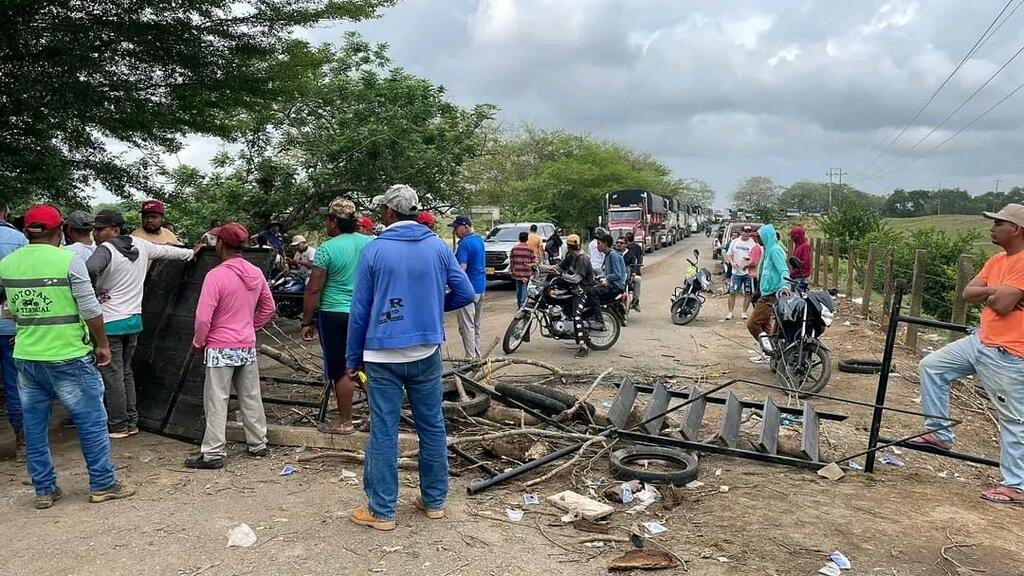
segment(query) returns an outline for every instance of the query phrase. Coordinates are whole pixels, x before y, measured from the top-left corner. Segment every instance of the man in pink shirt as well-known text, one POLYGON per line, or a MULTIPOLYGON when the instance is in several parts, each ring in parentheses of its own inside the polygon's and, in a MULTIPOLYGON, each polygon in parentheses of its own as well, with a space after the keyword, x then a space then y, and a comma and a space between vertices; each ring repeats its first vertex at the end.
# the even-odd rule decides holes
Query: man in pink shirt
POLYGON ((245 228, 236 223, 228 223, 209 232, 217 237, 216 250, 222 262, 206 274, 196 312, 193 346, 203 354, 206 371, 204 402, 206 429, 200 453, 184 461, 187 468, 204 469, 223 468, 226 452, 226 424, 230 394, 233 386, 237 397, 250 456, 261 457, 267 453, 267 423, 262 402, 256 351, 256 332, 272 319, 276 307, 269 287, 261 269, 241 258, 241 248, 247 243, 249 236, 245 228))

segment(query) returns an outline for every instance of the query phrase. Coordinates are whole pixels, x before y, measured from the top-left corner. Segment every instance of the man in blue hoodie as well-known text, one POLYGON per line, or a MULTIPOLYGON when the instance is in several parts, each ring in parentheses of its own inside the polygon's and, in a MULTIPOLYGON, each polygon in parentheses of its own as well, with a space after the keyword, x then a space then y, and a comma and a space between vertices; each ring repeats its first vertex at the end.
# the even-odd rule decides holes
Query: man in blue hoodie
POLYGON ((789 273, 785 251, 778 241, 778 235, 773 225, 767 224, 757 229, 762 242, 763 252, 759 266, 758 277, 760 296, 751 314, 747 324, 748 329, 751 334, 759 343, 765 352, 771 352, 771 346, 767 334, 770 324, 772 309, 780 293, 789 291, 785 279, 789 273))
POLYGON ((394 530, 398 490, 397 451, 398 426, 404 394, 408 396, 419 439, 420 495, 413 503, 431 519, 443 518, 448 486, 446 432, 441 408, 442 394, 440 345, 444 340, 444 313, 472 304, 476 296, 475 290, 447 244, 426 227, 418 224, 419 198, 410 186, 396 185, 374 199, 386 227, 374 242, 367 245, 360 256, 349 316, 346 363, 348 377, 355 379, 357 370, 364 365, 369 379, 370 436, 366 449, 363 483, 369 506, 351 511, 351 522, 381 530, 394 530))

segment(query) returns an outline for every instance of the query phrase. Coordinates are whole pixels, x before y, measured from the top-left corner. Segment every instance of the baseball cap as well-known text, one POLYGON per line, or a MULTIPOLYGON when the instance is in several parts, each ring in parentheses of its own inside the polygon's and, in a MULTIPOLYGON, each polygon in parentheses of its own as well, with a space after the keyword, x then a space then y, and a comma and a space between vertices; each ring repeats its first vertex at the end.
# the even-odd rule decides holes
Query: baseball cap
POLYGON ((292 237, 291 246, 295 246, 301 243, 306 243, 307 241, 305 237, 301 235, 296 235, 292 237))
POLYGON ((431 228, 435 227, 436 221, 434 215, 428 211, 421 211, 417 218, 417 222, 431 228))
POLYGON ((338 197, 334 199, 329 206, 320 210, 321 214, 325 215, 329 215, 336 218, 351 218, 355 213, 356 209, 354 203, 350 200, 338 197))
POLYGON ((62 222, 62 217, 60 211, 52 205, 46 204, 41 204, 33 207, 28 210, 24 217, 24 229, 28 231, 37 232, 42 232, 59 228, 62 222))
POLYGON ((94 219, 92 215, 85 211, 79 210, 74 210, 69 216, 66 221, 69 228, 77 230, 91 230, 94 225, 94 219))
POLYGON ((155 199, 150 199, 144 201, 141 206, 141 213, 150 213, 165 214, 165 208, 164 204, 160 201, 155 199))
POLYGON ((113 226, 123 226, 125 221, 123 217, 119 211, 112 209, 106 209, 98 212, 94 218, 93 227, 97 229, 100 229, 113 226))
POLYGON ((752 226, 748 225, 744 225, 742 228, 742 231, 745 232, 752 232, 753 230, 752 226))
POLYGON ((372 204, 376 207, 387 206, 399 213, 405 215, 417 215, 419 211, 419 199, 417 193, 412 187, 402 184, 398 184, 391 186, 384 194, 373 197, 372 204))
POLYGON ((366 229, 373 230, 374 226, 373 222, 369 217, 365 216, 360 216, 357 220, 357 226, 366 229))
POLYGON ((565 238, 566 245, 570 245, 579 246, 580 244, 580 237, 576 234, 571 234, 565 238))
POLYGON ((469 217, 464 215, 461 215, 456 217, 454 221, 448 226, 454 229, 462 226, 471 226, 471 221, 469 217))
POLYGON ((1001 220, 1009 222, 1024 228, 1024 207, 1020 204, 1012 203, 1006 205, 998 212, 983 212, 983 217, 993 220, 1001 220))
POLYGON ((230 247, 239 248, 247 244, 249 237, 248 231, 240 224, 234 222, 230 222, 210 231, 210 234, 217 237, 221 242, 230 247))

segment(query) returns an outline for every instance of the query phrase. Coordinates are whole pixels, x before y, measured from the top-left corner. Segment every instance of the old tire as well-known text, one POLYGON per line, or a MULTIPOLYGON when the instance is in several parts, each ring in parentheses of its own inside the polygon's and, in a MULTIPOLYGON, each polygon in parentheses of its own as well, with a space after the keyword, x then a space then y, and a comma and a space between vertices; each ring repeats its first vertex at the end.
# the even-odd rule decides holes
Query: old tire
POLYGON ((693 321, 698 316, 701 309, 702 305, 699 299, 694 297, 685 296, 673 302, 671 309, 672 322, 677 325, 686 325, 693 321))
POLYGON ((859 374, 877 374, 881 372, 882 368, 881 362, 869 359, 847 359, 840 361, 838 367, 839 371, 848 373, 859 374))
MULTIPOLYGON (((563 404, 566 409, 571 408, 579 399, 577 396, 558 390, 548 386, 535 384, 522 385, 521 388, 539 394, 546 396, 563 404)), ((592 403, 586 402, 580 407, 592 415, 595 414, 596 410, 592 403)), ((582 415, 582 411, 577 411, 577 415, 582 415)))
POLYGON ((463 416, 463 413, 468 416, 476 416, 485 413, 490 405, 491 399, 487 394, 468 387, 464 387, 469 398, 467 401, 461 401, 457 390, 453 382, 445 382, 443 388, 442 412, 445 417, 454 417, 463 416))
POLYGON ((524 386, 518 386, 502 383, 495 387, 496 391, 510 399, 514 400, 547 416, 557 415, 573 404, 567 404, 563 402, 544 394, 528 389, 524 386))
POLYGON ((622 480, 637 480, 657 484, 670 484, 678 486, 682 486, 696 479, 698 472, 698 459, 692 454, 681 450, 662 447, 642 446, 636 446, 618 450, 612 453, 609 458, 611 472, 615 478, 622 480), (671 465, 672 471, 653 471, 636 464, 641 461, 658 461, 671 465))

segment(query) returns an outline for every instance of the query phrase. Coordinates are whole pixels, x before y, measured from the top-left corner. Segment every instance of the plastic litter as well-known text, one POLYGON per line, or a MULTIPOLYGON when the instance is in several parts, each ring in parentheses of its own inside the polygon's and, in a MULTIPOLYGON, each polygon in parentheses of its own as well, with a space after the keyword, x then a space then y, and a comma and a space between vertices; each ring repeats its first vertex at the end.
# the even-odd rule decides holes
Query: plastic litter
POLYGON ((344 479, 353 479, 357 477, 356 473, 345 469, 343 469, 341 473, 341 478, 344 479))
POLYGON ((658 499, 659 493, 656 488, 646 485, 642 491, 633 494, 633 502, 637 502, 637 505, 625 512, 628 514, 636 514, 642 512, 654 502, 658 499))
POLYGON ((579 510, 575 508, 568 510, 568 512, 559 518, 564 523, 571 523, 581 519, 582 516, 579 510))
POLYGON ((716 557, 716 560, 721 563, 728 563, 732 561, 731 559, 725 556, 720 556, 716 557))
POLYGON ((798 424, 802 422, 802 418, 801 416, 786 414, 782 414, 779 419, 780 425, 784 427, 794 424, 798 424))
POLYGON ((841 463, 843 465, 847 466, 852 469, 857 470, 863 470, 863 466, 854 460, 848 460, 841 463))
POLYGON ((525 494, 523 497, 525 505, 539 505, 540 503, 539 497, 535 494, 525 494))
POLYGON ((621 486, 621 498, 623 503, 626 504, 631 503, 634 499, 634 497, 631 485, 628 483, 626 483, 621 486))
POLYGON ((294 474, 299 469, 291 465, 285 465, 279 473, 279 476, 289 476, 294 474))
POLYGON ((605 543, 601 541, 595 541, 593 542, 588 542, 584 543, 584 546, 590 548, 599 548, 604 547, 605 543))
POLYGON ((251 527, 245 523, 241 523, 230 529, 227 534, 228 538, 227 547, 239 547, 248 548, 257 542, 257 536, 251 527))
POLYGON ((881 462, 888 465, 896 467, 904 467, 905 463, 899 458, 895 456, 891 455, 885 455, 880 458, 881 462))
POLYGON ((825 566, 819 569, 817 573, 827 576, 841 576, 841 571, 838 566, 834 563, 830 561, 825 564, 825 566))
POLYGON ((506 509, 506 514, 509 519, 514 522, 519 522, 524 516, 524 511, 516 509, 506 509))
POLYGON ((852 565, 848 558, 841 552, 837 550, 833 552, 830 556, 831 561, 839 568, 842 570, 848 570, 852 568, 852 565))
POLYGON ((659 534, 669 531, 667 527, 660 523, 655 521, 643 522, 642 525, 648 533, 653 536, 659 534))
POLYGON ((702 487, 706 484, 698 480, 694 480, 686 484, 685 487, 687 489, 697 489, 702 487))
POLYGON ((719 486, 719 492, 721 493, 725 493, 729 492, 730 488, 728 485, 723 485, 719 486))

